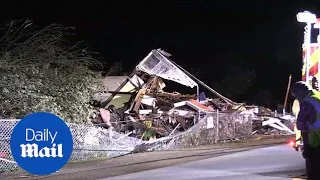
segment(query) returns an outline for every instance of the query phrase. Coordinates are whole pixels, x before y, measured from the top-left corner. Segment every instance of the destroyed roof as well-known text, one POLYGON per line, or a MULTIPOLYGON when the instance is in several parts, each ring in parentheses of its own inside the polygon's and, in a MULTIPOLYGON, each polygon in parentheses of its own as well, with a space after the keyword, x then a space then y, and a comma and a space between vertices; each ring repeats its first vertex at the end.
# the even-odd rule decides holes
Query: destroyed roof
POLYGON ((159 49, 155 50, 154 48, 136 67, 136 70, 144 72, 150 75, 155 75, 168 80, 174 81, 181 84, 192 88, 195 87, 199 87, 198 83, 226 102, 229 104, 236 105, 242 105, 242 103, 236 103, 220 94, 211 88, 191 74, 185 70, 180 66, 174 62, 169 59, 168 57, 172 56, 171 54, 159 49))
POLYGON ((174 81, 183 85, 188 86, 192 88, 196 86, 198 86, 198 84, 188 76, 180 69, 171 62, 167 57, 163 55, 163 51, 157 50, 152 50, 136 67, 137 71, 142 71, 149 74, 150 75, 155 75, 168 80, 174 81))

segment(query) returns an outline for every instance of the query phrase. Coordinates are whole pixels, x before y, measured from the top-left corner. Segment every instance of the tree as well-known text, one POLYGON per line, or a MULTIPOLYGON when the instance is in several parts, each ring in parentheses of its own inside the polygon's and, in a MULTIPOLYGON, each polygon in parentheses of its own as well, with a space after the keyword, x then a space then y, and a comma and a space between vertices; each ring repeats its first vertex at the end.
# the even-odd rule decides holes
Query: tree
POLYGON ((268 89, 260 88, 259 87, 253 95, 254 98, 255 96, 255 100, 257 104, 263 106, 267 107, 271 107, 271 106, 275 105, 275 101, 273 97, 272 92, 268 89))
POLYGON ((219 92, 220 92, 224 95, 229 98, 234 98, 240 95, 250 88, 255 81, 255 72, 253 71, 243 71, 236 74, 237 75, 226 76, 226 77, 212 83, 212 87, 219 92))
POLYGON ((107 67, 107 71, 102 74, 102 76, 120 76, 126 74, 123 71, 123 66, 122 62, 119 61, 114 63, 108 68, 107 67))
POLYGON ((35 112, 43 111, 55 113, 68 122, 88 122, 89 116, 93 110, 89 103, 95 92, 99 90, 101 86, 98 80, 99 74, 91 69, 101 65, 95 58, 96 53, 90 52, 79 43, 72 44, 69 40, 72 36, 72 32, 73 28, 65 27, 57 24, 53 24, 41 29, 33 25, 32 21, 28 20, 13 21, 3 26, 1 30, 3 35, 0 41, 0 112, 1 118, 21 118, 26 115, 35 112))

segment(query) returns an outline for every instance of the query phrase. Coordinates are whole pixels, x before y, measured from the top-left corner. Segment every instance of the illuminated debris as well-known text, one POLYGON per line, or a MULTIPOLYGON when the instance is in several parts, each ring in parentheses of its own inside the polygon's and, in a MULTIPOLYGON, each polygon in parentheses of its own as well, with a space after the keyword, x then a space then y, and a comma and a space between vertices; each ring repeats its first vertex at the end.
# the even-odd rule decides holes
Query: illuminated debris
MULTIPOLYGON (((153 50, 139 63, 131 74, 125 78, 121 75, 121 81, 117 82, 119 86, 107 92, 111 94, 104 103, 104 107, 110 111, 110 116, 114 116, 113 121, 109 117, 103 118, 98 122, 102 123, 111 122, 114 129, 118 132, 126 134, 133 131, 132 135, 145 140, 158 138, 186 131, 199 122, 200 118, 204 117, 209 113, 220 113, 225 114, 225 117, 255 108, 255 106, 251 107, 247 106, 243 103, 236 103, 220 94, 196 78, 188 72, 168 58, 171 55, 159 50, 153 50), (165 80, 173 81, 189 88, 194 89, 194 94, 184 94, 177 92, 165 92, 166 85, 165 80), (205 88, 213 94, 216 98, 209 98, 203 93, 199 92, 200 86, 205 88)), ((224 121, 219 126, 220 133, 224 133, 224 138, 234 138, 233 132, 242 132, 241 128, 253 128, 241 126, 243 119, 237 119, 231 120, 228 117, 228 121, 224 121)), ((120 79, 115 77, 106 77, 103 84, 107 84, 107 78, 120 79)), ((257 116, 255 113, 251 115, 257 116)))

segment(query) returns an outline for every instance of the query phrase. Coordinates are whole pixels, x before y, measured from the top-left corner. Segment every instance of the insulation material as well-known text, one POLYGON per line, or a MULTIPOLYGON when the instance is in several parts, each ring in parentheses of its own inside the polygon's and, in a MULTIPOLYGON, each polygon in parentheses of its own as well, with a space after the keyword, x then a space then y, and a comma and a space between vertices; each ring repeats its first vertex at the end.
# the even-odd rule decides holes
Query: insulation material
POLYGON ((154 107, 156 102, 156 99, 151 97, 152 96, 144 95, 141 101, 141 103, 146 105, 154 107))

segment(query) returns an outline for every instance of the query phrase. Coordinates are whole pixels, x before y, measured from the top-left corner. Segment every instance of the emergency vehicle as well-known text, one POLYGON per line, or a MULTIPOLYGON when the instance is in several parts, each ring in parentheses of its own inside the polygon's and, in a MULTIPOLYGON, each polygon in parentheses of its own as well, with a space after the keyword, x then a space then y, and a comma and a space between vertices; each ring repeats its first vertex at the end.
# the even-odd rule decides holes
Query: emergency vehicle
MULTIPOLYGON (((317 20, 316 16, 308 11, 304 11, 297 14, 297 21, 307 24, 304 29, 304 41, 302 45, 302 81, 306 81, 311 86, 314 88, 315 82, 319 79, 320 59, 320 18, 317 20), (312 35, 311 31, 315 29, 319 29, 318 32, 317 41, 313 43, 312 40, 312 35)), ((291 140, 289 143, 291 147, 293 147, 297 151, 302 151, 303 144, 301 136, 301 132, 297 129, 295 123, 294 131, 296 136, 295 140, 291 140)), ((293 114, 297 117, 299 110, 299 103, 296 99, 292 106, 292 110, 293 114)))

